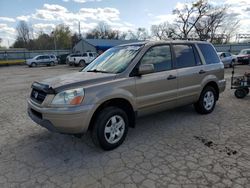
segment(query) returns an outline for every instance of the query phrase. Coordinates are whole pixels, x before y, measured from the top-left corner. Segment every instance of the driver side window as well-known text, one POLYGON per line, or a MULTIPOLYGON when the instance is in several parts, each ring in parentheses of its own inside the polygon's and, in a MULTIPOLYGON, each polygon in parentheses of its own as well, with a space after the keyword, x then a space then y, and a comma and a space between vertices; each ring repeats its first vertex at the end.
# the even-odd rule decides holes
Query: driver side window
POLYGON ((158 72, 170 70, 172 69, 172 60, 170 46, 168 45, 160 45, 162 46, 157 46, 150 48, 142 58, 140 62, 142 64, 153 64, 155 69, 155 72, 158 72))

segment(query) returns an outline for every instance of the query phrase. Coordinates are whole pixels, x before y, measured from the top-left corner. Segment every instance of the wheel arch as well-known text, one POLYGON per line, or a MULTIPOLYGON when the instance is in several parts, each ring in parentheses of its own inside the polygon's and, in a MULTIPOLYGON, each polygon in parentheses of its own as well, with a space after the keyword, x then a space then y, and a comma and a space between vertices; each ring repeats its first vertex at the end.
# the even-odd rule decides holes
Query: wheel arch
POLYGON ((95 120, 99 112, 103 109, 109 106, 112 106, 120 108, 126 112, 128 116, 129 122, 129 126, 131 127, 135 127, 136 113, 133 108, 133 107, 129 101, 123 98, 113 98, 115 99, 110 99, 106 101, 99 105, 97 109, 95 111, 92 117, 91 118, 89 125, 88 130, 92 130, 94 123, 95 120))
POLYGON ((216 100, 220 99, 219 98, 219 89, 218 84, 214 81, 210 81, 204 85, 203 89, 204 91, 204 87, 205 88, 209 86, 214 88, 216 92, 216 100))

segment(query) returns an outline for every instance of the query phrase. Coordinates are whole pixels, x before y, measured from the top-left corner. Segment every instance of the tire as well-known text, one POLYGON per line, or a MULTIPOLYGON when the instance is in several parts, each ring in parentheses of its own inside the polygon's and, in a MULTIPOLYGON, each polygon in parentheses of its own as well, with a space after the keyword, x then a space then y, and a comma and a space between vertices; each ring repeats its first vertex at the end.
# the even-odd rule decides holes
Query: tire
POLYGON ((243 89, 245 90, 247 95, 249 94, 249 88, 248 89, 247 87, 243 89))
POLYGON ((244 99, 242 98, 246 97, 247 93, 247 90, 244 88, 240 88, 242 89, 236 89, 234 93, 236 97, 236 98, 240 99, 244 99))
POLYGON ((32 64, 31 62, 31 67, 37 67, 37 63, 33 62, 32 64))
POLYGON ((211 113, 214 109, 216 104, 216 96, 217 94, 214 88, 210 86, 208 86, 204 88, 201 94, 199 99, 194 105, 196 111, 201 114, 207 114, 211 113))
POLYGON ((111 150, 116 148, 122 144, 125 139, 126 136, 128 131, 128 125, 129 123, 127 114, 122 109, 115 107, 107 107, 100 111, 95 120, 94 123, 93 127, 91 131, 92 141, 93 139, 94 144, 100 147, 104 150, 111 150))
POLYGON ((54 63, 53 61, 48 64, 51 66, 55 66, 55 61, 54 63))
POLYGON ((78 65, 82 67, 86 67, 86 62, 84 60, 80 60, 79 64, 78 65))

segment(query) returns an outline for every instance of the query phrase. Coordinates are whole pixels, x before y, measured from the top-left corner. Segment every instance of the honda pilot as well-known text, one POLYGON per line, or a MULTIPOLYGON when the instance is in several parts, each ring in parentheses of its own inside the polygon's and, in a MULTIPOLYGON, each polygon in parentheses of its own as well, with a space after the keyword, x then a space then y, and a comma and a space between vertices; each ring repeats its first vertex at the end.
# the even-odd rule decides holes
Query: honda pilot
POLYGON ((51 131, 55 132, 78 135, 90 131, 92 136, 93 142, 105 150, 110 150, 115 148, 122 144, 127 134, 129 127, 135 127, 137 117, 189 104, 193 104, 196 111, 201 114, 210 114, 214 109, 217 101, 221 92, 225 91, 224 66, 212 45, 206 42, 190 41, 160 41, 156 42, 143 42, 123 45, 111 48, 97 58, 80 72, 73 73, 56 77, 33 83, 30 97, 28 100, 28 114, 33 121, 51 131))

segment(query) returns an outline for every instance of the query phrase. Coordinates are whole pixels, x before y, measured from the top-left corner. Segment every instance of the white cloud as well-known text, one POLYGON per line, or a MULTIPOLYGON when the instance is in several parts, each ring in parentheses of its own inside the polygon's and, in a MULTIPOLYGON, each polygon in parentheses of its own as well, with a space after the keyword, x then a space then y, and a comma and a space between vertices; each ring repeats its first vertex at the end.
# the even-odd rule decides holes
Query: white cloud
POLYGON ((11 22, 15 22, 16 20, 14 18, 6 17, 0 17, 0 21, 11 22))
POLYGON ((8 46, 14 42, 16 37, 16 32, 14 28, 13 27, 9 27, 8 25, 4 23, 0 23, 0 35, 3 40, 1 44, 1 45, 6 46, 8 46))
POLYGON ((28 22, 31 16, 27 15, 26 16, 24 15, 20 15, 22 16, 18 16, 16 19, 21 21, 25 21, 28 22))

